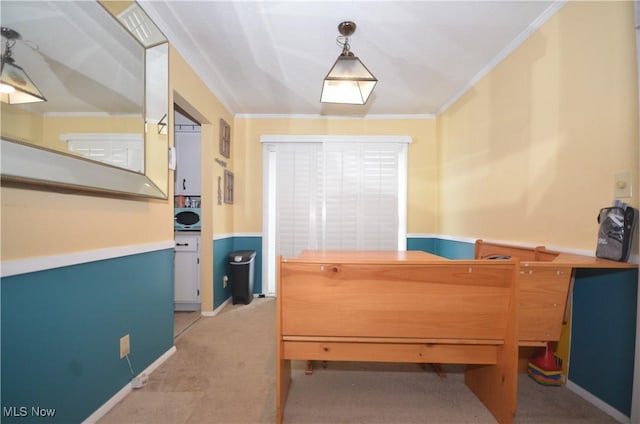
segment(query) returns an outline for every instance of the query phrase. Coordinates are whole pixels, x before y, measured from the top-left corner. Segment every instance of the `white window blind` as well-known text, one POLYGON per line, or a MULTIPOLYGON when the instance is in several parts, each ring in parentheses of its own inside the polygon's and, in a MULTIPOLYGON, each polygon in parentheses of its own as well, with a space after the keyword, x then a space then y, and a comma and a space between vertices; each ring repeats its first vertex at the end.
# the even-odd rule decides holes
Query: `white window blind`
POLYGON ((142 136, 138 134, 118 133, 101 133, 97 134, 89 133, 79 133, 77 134, 63 134, 60 136, 61 140, 66 141, 69 151, 93 160, 128 169, 138 172, 144 172, 144 141, 142 136))
POLYGON ((263 154, 263 274, 266 278, 265 291, 267 295, 276 295, 276 256, 297 257, 302 250, 315 249, 406 250, 407 172, 407 147, 411 140, 409 136, 321 136, 265 135, 260 137, 264 147, 263 154))
POLYGON ((294 258, 304 249, 348 249, 399 250, 400 210, 399 206, 400 174, 400 156, 403 151, 403 145, 388 143, 284 143, 276 147, 276 254, 294 258))
POLYGON ((318 163, 319 145, 315 144, 287 144, 278 145, 276 152, 276 177, 275 181, 276 193, 275 211, 276 215, 276 254, 291 257, 297 256, 299 252, 305 249, 318 248, 318 235, 316 230, 318 226, 318 217, 320 210, 321 202, 319 194, 318 163))
POLYGON ((324 145, 324 149, 319 158, 320 165, 318 179, 324 183, 320 194, 323 202, 323 214, 318 230, 322 235, 321 239, 324 243, 320 248, 329 249, 357 249, 398 250, 399 210, 398 204, 399 178, 399 157, 401 146, 390 144, 367 144, 363 143, 349 144, 336 144, 330 143, 324 145))

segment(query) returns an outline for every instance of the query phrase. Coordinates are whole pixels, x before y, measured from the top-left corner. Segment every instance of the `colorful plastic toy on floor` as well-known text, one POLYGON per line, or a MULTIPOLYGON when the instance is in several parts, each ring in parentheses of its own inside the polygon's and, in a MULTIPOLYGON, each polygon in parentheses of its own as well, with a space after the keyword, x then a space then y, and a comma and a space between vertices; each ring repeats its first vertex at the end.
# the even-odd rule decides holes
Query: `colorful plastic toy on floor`
POLYGON ((547 344, 545 351, 542 355, 531 359, 528 363, 528 367, 527 372, 529 376, 539 384, 550 386, 561 386, 563 383, 562 369, 558 365, 549 344, 547 344))

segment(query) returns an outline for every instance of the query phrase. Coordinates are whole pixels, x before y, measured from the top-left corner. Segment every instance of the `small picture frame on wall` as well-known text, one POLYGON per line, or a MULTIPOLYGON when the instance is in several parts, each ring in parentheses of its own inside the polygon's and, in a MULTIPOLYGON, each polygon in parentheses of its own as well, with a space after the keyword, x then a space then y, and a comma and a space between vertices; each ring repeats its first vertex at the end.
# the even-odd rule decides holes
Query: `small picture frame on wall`
POLYGON ((231 139, 230 130, 230 126, 224 119, 220 119, 220 123, 219 148, 221 155, 228 159, 230 158, 230 145, 231 139))
POLYGON ((234 174, 228 170, 224 170, 224 203, 229 204, 234 204, 234 174))

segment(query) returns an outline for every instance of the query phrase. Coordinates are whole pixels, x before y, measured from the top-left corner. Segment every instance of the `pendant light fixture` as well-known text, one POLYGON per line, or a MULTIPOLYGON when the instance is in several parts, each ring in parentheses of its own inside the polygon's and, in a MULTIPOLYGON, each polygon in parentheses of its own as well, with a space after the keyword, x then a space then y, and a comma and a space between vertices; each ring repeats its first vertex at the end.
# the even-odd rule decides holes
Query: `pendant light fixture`
POLYGON ((349 38, 355 31, 356 27, 355 23, 350 21, 346 21, 339 24, 338 29, 341 35, 337 37, 337 43, 343 47, 342 52, 325 78, 323 84, 321 99, 321 103, 331 103, 354 104, 362 105, 366 103, 375 86, 378 81, 350 49, 349 38))
POLYGON ((1 57, 0 90, 0 100, 5 103, 14 104, 30 103, 37 102, 46 101, 46 99, 21 67, 15 64, 15 61, 12 56, 12 49, 18 39, 21 39, 20 34, 16 31, 6 27, 1 27, 0 30, 2 38, 6 39, 4 52, 1 57))

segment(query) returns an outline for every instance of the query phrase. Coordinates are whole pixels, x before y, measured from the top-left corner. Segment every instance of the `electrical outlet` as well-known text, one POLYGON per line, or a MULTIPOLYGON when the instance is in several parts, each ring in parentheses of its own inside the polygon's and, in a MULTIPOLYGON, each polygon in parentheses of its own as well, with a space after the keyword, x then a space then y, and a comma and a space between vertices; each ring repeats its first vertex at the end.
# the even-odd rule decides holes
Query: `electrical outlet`
POLYGON ((129 334, 126 335, 120 338, 120 359, 121 359, 127 356, 130 352, 130 338, 129 334))
POLYGON ((223 280, 223 288, 226 288, 228 284, 228 279, 227 275, 224 275, 223 280))

